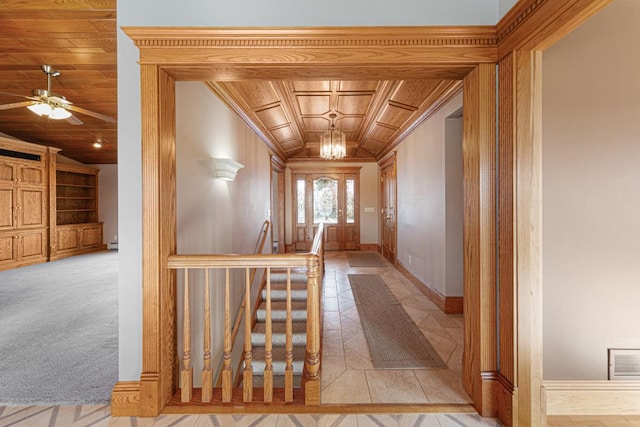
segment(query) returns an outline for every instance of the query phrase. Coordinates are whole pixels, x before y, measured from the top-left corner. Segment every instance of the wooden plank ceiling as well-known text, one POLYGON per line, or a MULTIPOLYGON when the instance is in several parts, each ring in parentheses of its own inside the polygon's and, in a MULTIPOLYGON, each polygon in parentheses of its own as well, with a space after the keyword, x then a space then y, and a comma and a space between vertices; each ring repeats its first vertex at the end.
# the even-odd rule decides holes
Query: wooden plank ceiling
MULTIPOLYGON (((208 82, 209 87, 244 119, 282 160, 318 160, 320 134, 330 127, 329 113, 337 113, 336 126, 347 134, 348 160, 371 161, 379 159, 392 148, 445 99, 460 88, 460 80, 426 80, 385 81, 316 80, 284 81, 249 80, 243 81, 208 82)), ((117 118, 116 0, 80 0, 55 2, 48 0, 3 0, 0 5, 0 91, 30 97, 33 89, 46 89, 48 83, 40 65, 50 64, 62 74, 52 80, 52 91, 64 96, 76 106, 117 118)), ((117 163, 117 123, 111 123, 79 113, 74 113, 84 124, 74 125, 64 120, 55 120, 37 116, 25 107, 0 110, 0 132, 31 142, 62 148, 61 154, 84 163, 117 163), (97 139, 102 141, 102 149, 92 146, 97 139)), ((0 104, 9 104, 25 100, 19 96, 0 94, 0 104)))

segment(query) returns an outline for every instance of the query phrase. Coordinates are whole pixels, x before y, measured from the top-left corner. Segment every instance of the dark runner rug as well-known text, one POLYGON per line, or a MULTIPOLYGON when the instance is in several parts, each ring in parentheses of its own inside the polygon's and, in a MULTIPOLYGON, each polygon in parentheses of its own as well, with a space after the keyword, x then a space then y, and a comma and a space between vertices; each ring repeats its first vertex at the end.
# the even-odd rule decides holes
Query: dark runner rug
POLYGON ((418 328, 378 274, 349 274, 348 276, 363 329, 372 356, 374 368, 380 368, 397 369, 444 368, 446 365, 431 344, 418 328))
POLYGON ((387 265, 377 252, 346 252, 347 259, 351 267, 386 267, 387 265))

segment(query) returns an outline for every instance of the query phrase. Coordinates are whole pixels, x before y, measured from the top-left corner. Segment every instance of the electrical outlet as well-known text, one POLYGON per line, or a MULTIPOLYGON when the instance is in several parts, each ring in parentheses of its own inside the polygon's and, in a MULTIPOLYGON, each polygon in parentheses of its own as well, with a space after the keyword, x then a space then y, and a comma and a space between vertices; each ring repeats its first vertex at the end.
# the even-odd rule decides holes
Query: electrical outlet
POLYGON ((412 257, 410 254, 408 257, 408 261, 411 266, 412 263, 412 257))
POLYGON ((114 235, 113 241, 116 242, 118 241, 118 236, 116 235, 114 235))

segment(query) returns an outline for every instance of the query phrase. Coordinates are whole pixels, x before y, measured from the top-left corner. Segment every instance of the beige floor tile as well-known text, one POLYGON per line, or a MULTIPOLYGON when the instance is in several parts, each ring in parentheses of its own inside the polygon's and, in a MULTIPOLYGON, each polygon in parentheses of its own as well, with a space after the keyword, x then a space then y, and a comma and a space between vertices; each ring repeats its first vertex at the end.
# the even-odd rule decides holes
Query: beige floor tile
POLYGON ((463 345, 457 345, 454 351, 451 356, 447 362, 447 365, 450 370, 458 372, 460 374, 462 370, 462 365, 463 345))
POLYGON ((359 334, 363 334, 363 329, 359 321, 360 320, 355 320, 347 317, 343 317, 341 323, 341 328, 343 340, 346 342, 352 339, 355 335, 359 334))
POLYGON ((324 298, 323 305, 324 303, 324 311, 325 313, 330 312, 337 312, 339 311, 338 302, 337 298, 336 298, 326 297, 328 298, 324 298))
POLYGON ((370 394, 373 403, 429 403, 429 402, 412 370, 399 370, 369 370, 365 371, 370 394))
POLYGON ((344 353, 343 343, 341 333, 337 333, 337 331, 331 330, 330 334, 323 336, 323 344, 322 351, 323 357, 334 357, 338 356, 343 357, 344 353))
POLYGON ((470 399, 463 388, 460 374, 447 369, 425 369, 423 370, 414 370, 415 375, 430 403, 471 403, 470 399))
POLYGON ((435 414, 400 414, 398 420, 398 427, 440 427, 440 424, 435 414))
POLYGON ((335 379, 339 377, 346 369, 345 357, 331 357, 323 356, 322 362, 321 377, 321 389, 323 390, 333 383, 335 379))
POLYGON ((425 331, 438 336, 447 340, 455 341, 455 339, 449 334, 448 329, 457 329, 455 328, 446 328, 442 327, 440 322, 436 318, 434 315, 428 314, 419 324, 418 322, 418 326, 423 332, 425 331))
POLYGON ((444 313, 438 308, 428 310, 431 315, 436 319, 443 328, 449 327, 453 328, 460 327, 460 324, 458 318, 454 316, 448 315, 444 313))
POLYGON ((335 313, 325 313, 324 315, 323 324, 323 328, 326 330, 332 329, 333 330, 340 330, 341 328, 341 321, 340 316, 335 313))
POLYGON ((368 344, 365 337, 364 333, 361 329, 360 331, 354 334, 349 340, 344 343, 345 353, 347 349, 355 352, 366 358, 371 359, 371 356, 368 344))
POLYGON ((319 416, 317 423, 317 427, 353 427, 357 426, 357 415, 337 414, 323 414, 319 416))
POLYGON ((456 347, 457 343, 453 339, 449 338, 444 338, 441 336, 428 331, 422 330, 423 333, 438 353, 444 362, 447 363, 456 347))
POLYGON ((397 427, 398 423, 395 416, 390 414, 358 414, 357 417, 358 427, 397 427))
POLYGON ((292 414, 290 415, 280 414, 277 419, 276 427, 317 427, 317 420, 318 416, 309 414, 292 414))
POLYGON ((360 370, 347 370, 341 375, 335 379, 333 383, 324 390, 321 395, 321 403, 371 403, 367 382, 364 371, 360 370))
POLYGON ((344 359, 345 361, 346 369, 374 369, 373 363, 370 355, 365 356, 349 348, 345 348, 345 355, 344 359))

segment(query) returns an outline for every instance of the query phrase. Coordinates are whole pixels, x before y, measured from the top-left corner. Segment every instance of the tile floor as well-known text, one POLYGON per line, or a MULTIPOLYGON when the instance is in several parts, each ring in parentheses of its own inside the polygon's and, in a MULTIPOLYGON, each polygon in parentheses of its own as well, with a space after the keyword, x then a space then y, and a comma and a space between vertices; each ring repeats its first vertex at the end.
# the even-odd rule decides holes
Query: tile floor
POLYGON ((321 381, 322 393, 322 403, 472 403, 461 386, 463 335, 463 315, 445 315, 407 279, 389 263, 387 267, 350 267, 344 252, 326 252, 324 285, 324 320, 321 381), (384 370, 374 369, 368 347, 348 280, 348 274, 378 274, 400 302, 404 308, 447 365, 447 369, 396 369, 384 370))
MULTIPOLYGON (((463 319, 461 315, 445 315, 409 281, 389 264, 385 267, 349 267, 345 252, 327 252, 324 291, 323 367, 321 381, 322 403, 471 403, 461 385, 461 364, 463 341, 463 319), (351 291, 347 274, 379 274, 407 312, 447 364, 447 369, 405 369, 383 370, 374 369, 351 291)), ((304 414, 232 415, 163 415, 157 418, 111 417, 108 406, 85 405, 81 406, 0 406, 0 427, 114 426, 151 427, 169 426, 188 427, 213 426, 305 426, 360 427, 377 426, 390 427, 499 426, 499 421, 474 414, 304 414)))

